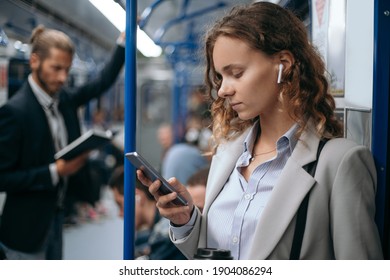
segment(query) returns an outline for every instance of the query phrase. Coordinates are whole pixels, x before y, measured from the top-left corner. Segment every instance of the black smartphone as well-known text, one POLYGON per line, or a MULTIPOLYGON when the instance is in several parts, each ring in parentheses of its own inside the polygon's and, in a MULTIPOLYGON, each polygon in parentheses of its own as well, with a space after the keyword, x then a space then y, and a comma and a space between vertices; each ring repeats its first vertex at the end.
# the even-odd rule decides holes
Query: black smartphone
MULTIPOLYGON (((160 193, 164 195, 169 193, 176 192, 175 188, 168 183, 161 175, 158 171, 153 168, 143 157, 136 152, 129 152, 131 153, 126 153, 126 158, 138 169, 142 170, 148 179, 152 180, 150 181, 160 180, 162 184, 161 185, 159 189, 160 193)), ((186 199, 179 194, 178 195, 176 199, 171 202, 175 204, 176 205, 180 205, 184 206, 188 205, 188 203, 186 199)))

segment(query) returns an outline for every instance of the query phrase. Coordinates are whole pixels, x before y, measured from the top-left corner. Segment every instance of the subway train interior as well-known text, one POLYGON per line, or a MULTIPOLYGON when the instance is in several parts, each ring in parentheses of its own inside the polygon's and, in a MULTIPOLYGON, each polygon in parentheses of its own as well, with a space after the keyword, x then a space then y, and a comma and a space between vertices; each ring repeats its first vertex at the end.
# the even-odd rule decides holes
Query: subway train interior
MULTIPOLYGON (((80 202, 75 217, 70 217, 64 226, 64 259, 125 259, 133 255, 127 253, 128 231, 126 221, 131 217, 120 218, 111 190, 107 186, 108 179, 115 167, 125 162, 124 152, 128 143, 123 139, 128 135, 134 136, 136 150, 146 158, 157 170, 161 164, 163 149, 157 135, 160 128, 165 124, 170 124, 173 130, 173 142, 180 142, 184 137, 185 121, 193 110, 207 110, 209 104, 194 93, 203 89, 204 61, 202 39, 207 27, 235 5, 252 3, 252 0, 25 0, 0 0, 0 106, 4 105, 15 93, 26 79, 30 72, 29 62, 30 50, 29 38, 33 29, 41 24, 49 28, 59 29, 69 35, 75 44, 76 51, 67 83, 70 87, 78 86, 93 78, 105 64, 120 35, 135 16, 138 27, 135 37, 126 38, 126 46, 131 45, 130 38, 137 38, 135 60, 126 57, 126 64, 115 83, 103 96, 88 103, 79 112, 82 128, 86 130, 97 125, 115 132, 114 140, 109 147, 91 152, 90 157, 95 161, 94 170, 100 189, 99 201, 93 206, 80 202), (135 106, 129 107, 127 102, 131 85, 135 88, 135 106), (135 127, 127 122, 126 111, 135 109, 135 127), (112 20, 106 11, 114 11, 115 16, 112 20), (136 69, 135 73, 126 73, 127 69, 136 69), (101 4, 110 5, 99 9, 101 4), (126 67, 133 62, 135 67, 126 67), (130 4, 136 11, 129 9, 130 4)), ((390 259, 390 209, 389 202, 390 182, 388 145, 389 141, 390 45, 390 4, 388 0, 269 0, 295 12, 305 24, 311 40, 322 54, 331 77, 331 90, 336 100, 336 114, 344 124, 344 136, 370 148, 376 164, 378 180, 376 203, 376 220, 380 233, 385 259, 390 259)), ((6 193, 0 193, 0 212, 6 198, 6 193)))

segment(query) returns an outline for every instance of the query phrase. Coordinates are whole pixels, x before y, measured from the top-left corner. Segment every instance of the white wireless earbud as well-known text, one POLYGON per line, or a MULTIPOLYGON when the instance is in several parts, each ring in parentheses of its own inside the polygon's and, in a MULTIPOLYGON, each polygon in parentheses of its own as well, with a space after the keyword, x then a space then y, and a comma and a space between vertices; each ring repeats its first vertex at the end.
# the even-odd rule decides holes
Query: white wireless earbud
POLYGON ((280 84, 281 82, 282 72, 283 68, 283 64, 279 64, 279 72, 278 73, 277 84, 280 84))

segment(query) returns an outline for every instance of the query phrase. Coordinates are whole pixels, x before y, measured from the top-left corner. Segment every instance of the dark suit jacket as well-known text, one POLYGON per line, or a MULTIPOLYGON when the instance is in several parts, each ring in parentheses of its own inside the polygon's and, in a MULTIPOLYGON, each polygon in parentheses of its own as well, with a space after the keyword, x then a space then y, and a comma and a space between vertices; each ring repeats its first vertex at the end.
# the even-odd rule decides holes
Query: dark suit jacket
MULTIPOLYGON (((49 164, 54 162, 54 156, 55 150, 47 119, 44 111, 34 95, 27 81, 22 87, 0 110, 0 191, 7 193, 0 226, 0 241, 10 248, 24 252, 35 252, 41 249, 51 222, 56 211, 57 196, 58 186, 53 186, 49 169, 49 164)), ((112 58, 97 77, 90 82, 78 88, 72 89, 63 88, 59 94, 59 108, 64 118, 69 143, 81 135, 77 109, 82 105, 105 92, 114 82, 124 63, 124 47, 117 46, 112 58)), ((90 185, 90 179, 87 165, 77 173, 69 178, 68 188, 78 188, 90 185)))

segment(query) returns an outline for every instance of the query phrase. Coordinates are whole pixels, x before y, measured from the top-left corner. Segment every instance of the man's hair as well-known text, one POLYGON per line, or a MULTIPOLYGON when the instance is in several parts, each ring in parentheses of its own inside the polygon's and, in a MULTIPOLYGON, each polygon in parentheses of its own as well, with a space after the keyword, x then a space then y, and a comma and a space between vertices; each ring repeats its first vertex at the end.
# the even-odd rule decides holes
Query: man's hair
POLYGON ((114 169, 108 182, 108 184, 111 189, 115 189, 122 195, 124 195, 124 169, 123 165, 121 165, 114 169))
POLYGON ((68 53, 73 56, 75 52, 75 48, 73 43, 71 39, 64 33, 58 30, 50 29, 46 28, 42 25, 38 25, 33 31, 30 40, 31 46, 31 53, 36 53, 42 60, 48 57, 50 53, 50 49, 54 48, 59 49, 68 53))

